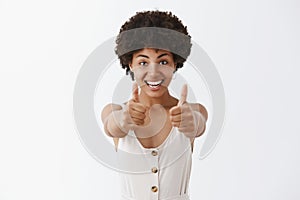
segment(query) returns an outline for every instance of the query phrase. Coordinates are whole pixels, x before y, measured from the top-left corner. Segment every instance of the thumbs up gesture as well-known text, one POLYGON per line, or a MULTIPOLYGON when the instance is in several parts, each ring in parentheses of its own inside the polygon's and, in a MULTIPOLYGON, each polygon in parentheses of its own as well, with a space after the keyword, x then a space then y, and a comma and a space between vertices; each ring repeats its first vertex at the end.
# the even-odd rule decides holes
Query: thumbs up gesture
POLYGON ((138 87, 137 83, 134 83, 132 89, 132 98, 128 103, 128 109, 130 116, 134 123, 134 124, 138 125, 142 125, 144 124, 144 120, 146 117, 145 112, 146 114, 147 108, 143 104, 139 103, 139 96, 138 87))
POLYGON ((128 101, 128 102, 123 110, 123 113, 122 118, 120 123, 121 127, 121 128, 124 132, 128 132, 130 130, 134 130, 136 127, 144 124, 144 121, 146 117, 146 113, 147 109, 143 104, 139 103, 139 98, 138 87, 137 83, 134 83, 132 89, 132 99, 128 101))
POLYGON ((179 131, 185 134, 186 136, 191 137, 195 137, 198 129, 197 117, 189 103, 186 102, 187 96, 187 86, 185 83, 182 88, 181 95, 181 96, 178 102, 177 106, 172 107, 169 111, 170 116, 170 120, 172 124, 172 126, 177 127, 179 131))

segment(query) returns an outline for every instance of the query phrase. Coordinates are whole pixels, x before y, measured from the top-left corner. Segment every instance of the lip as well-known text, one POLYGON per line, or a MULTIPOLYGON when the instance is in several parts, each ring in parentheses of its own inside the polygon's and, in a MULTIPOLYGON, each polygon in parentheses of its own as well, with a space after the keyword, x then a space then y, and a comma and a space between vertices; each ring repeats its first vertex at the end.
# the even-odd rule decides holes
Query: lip
POLYGON ((150 81, 144 80, 144 81, 148 87, 151 91, 156 91, 160 89, 161 85, 164 81, 164 79, 157 81, 150 81))
POLYGON ((161 85, 164 81, 164 79, 162 79, 158 81, 152 81, 144 80, 145 83, 149 86, 149 85, 156 86, 161 85))
POLYGON ((148 86, 151 91, 156 91, 160 89, 161 85, 155 86, 153 87, 149 85, 148 86))

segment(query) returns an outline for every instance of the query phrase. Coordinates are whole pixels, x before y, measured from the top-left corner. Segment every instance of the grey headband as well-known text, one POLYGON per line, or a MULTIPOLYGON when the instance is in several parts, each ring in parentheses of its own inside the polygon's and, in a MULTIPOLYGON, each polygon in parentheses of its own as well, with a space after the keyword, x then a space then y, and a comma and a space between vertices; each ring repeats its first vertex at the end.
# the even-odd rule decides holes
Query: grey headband
POLYGON ((184 34, 177 31, 165 28, 153 27, 144 27, 140 28, 133 29, 121 32, 117 37, 116 41, 117 45, 115 49, 116 54, 120 57, 126 53, 145 48, 151 48, 167 50, 175 54, 176 54, 185 59, 189 56, 192 44, 191 45, 191 40, 190 36, 184 34))

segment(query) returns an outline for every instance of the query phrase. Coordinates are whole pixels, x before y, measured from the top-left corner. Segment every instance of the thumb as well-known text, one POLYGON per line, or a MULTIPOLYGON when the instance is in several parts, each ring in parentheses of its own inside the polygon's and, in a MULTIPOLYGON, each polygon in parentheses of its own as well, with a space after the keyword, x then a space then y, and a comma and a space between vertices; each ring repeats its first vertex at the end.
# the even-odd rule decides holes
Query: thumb
POLYGON ((180 106, 181 106, 186 102, 187 96, 187 84, 184 84, 181 91, 181 96, 179 100, 177 105, 180 106))
POLYGON ((132 88, 132 98, 135 102, 139 102, 139 95, 138 84, 135 82, 134 81, 132 88))

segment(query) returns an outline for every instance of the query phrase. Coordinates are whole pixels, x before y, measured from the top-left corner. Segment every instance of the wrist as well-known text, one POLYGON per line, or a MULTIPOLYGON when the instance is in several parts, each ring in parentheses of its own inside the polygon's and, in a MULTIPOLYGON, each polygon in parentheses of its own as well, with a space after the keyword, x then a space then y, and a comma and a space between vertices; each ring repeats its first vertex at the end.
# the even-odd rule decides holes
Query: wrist
POLYGON ((206 120, 202 113, 198 111, 193 111, 194 120, 195 128, 195 137, 199 137, 200 136, 204 133, 206 126, 206 120))
POLYGON ((107 128, 110 133, 115 137, 123 137, 127 135, 129 131, 126 127, 122 119, 122 110, 118 110, 120 111, 115 111, 111 113, 108 117, 107 124, 107 128))

